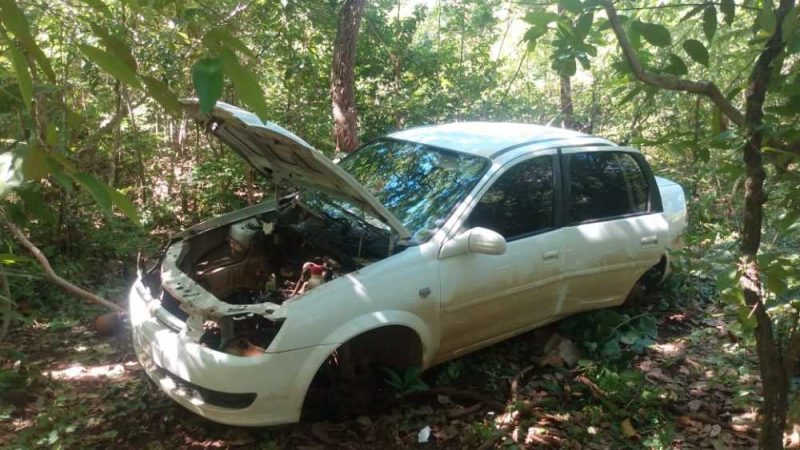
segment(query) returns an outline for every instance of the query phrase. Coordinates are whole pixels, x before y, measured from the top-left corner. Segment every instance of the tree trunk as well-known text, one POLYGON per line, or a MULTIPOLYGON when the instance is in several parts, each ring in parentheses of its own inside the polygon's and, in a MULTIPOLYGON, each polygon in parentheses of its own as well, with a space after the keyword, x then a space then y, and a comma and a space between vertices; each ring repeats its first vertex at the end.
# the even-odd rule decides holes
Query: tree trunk
POLYGON ((10 287, 9 282, 1 263, 0 265, 0 342, 4 339, 9 329, 11 320, 11 315, 13 312, 14 304, 11 298, 10 287))
POLYGON ((764 138, 763 108, 772 72, 779 73, 783 62, 781 55, 784 46, 782 24, 787 15, 795 7, 795 0, 781 0, 780 5, 775 11, 776 27, 752 69, 746 94, 744 115, 728 101, 714 83, 703 81, 699 82, 661 74, 655 74, 644 69, 622 26, 612 0, 605 0, 604 8, 624 55, 636 78, 650 85, 665 89, 707 95, 717 108, 742 130, 748 141, 743 150, 743 160, 745 168, 745 198, 740 243, 740 285, 747 306, 756 320, 756 348, 762 380, 764 402, 761 409, 760 449, 783 449, 783 433, 788 413, 789 401, 789 381, 800 353, 800 336, 795 325, 787 346, 774 333, 772 321, 765 306, 760 271, 757 258, 761 242, 764 206, 767 198, 764 192, 765 174, 762 149, 764 138))
POLYGON ((560 75, 560 105, 562 117, 562 128, 574 130, 576 125, 574 116, 574 112, 571 89, 571 81, 569 76, 564 75, 560 75))
MULTIPOLYGON (((783 47, 780 23, 757 60, 750 77, 749 84, 746 92, 745 129, 748 141, 743 150, 743 160, 745 167, 745 197, 742 232, 740 247, 742 275, 740 281, 746 303, 752 308, 757 323, 755 332, 757 352, 762 379, 764 401, 761 412, 760 448, 765 449, 783 449, 783 433, 789 406, 789 376, 784 370, 783 356, 776 341, 771 319, 768 314, 762 295, 761 276, 757 258, 762 236, 763 206, 767 199, 763 189, 766 175, 763 164, 763 106, 773 69, 773 63, 779 56, 783 47)), ((782 19, 795 2, 783 0, 776 16, 782 19)))
POLYGON ((357 116, 354 88, 355 75, 354 70, 358 34, 365 1, 361 0, 345 0, 338 14, 337 31, 334 43, 331 77, 331 86, 332 108, 334 123, 334 136, 337 153, 342 152, 350 153, 359 146, 357 116))

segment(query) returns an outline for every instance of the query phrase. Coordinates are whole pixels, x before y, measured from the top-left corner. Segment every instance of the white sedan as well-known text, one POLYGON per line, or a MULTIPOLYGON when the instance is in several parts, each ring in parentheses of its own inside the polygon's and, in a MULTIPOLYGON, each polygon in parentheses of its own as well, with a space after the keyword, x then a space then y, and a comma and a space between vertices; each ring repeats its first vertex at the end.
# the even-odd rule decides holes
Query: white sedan
POLYGON ((686 205, 681 187, 654 174, 638 150, 616 145, 604 139, 566 130, 525 124, 465 122, 409 129, 370 142, 337 164, 288 131, 236 107, 219 102, 210 115, 200 112, 197 101, 187 100, 185 110, 278 187, 274 199, 204 222, 174 236, 155 268, 142 272, 130 292, 130 316, 136 353, 149 375, 179 404, 213 421, 238 425, 271 425, 298 422, 311 386, 344 392, 376 367, 426 368, 578 312, 621 304, 649 270, 666 277, 670 254, 686 225, 686 205))

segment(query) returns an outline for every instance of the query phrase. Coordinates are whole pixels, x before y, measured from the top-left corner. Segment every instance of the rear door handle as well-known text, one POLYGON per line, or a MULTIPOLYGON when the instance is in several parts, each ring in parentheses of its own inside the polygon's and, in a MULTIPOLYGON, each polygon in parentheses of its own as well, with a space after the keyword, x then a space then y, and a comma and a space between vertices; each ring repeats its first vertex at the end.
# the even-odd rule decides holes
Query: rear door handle
POLYGON ((658 237, 656 236, 648 236, 650 237, 645 237, 641 239, 641 245, 644 246, 650 246, 657 245, 658 243, 658 237))
POLYGON ((559 250, 552 250, 545 252, 543 255, 543 261, 550 261, 557 260, 559 256, 559 250))

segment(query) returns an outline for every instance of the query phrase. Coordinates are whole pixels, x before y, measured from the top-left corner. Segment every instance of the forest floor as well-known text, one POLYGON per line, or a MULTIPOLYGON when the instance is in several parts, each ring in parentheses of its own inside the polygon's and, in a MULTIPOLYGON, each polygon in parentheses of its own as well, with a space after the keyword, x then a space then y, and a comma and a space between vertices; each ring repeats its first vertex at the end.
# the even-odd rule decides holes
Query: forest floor
POLYGON ((331 420, 268 428, 242 428, 215 424, 186 411, 162 394, 143 372, 134 355, 128 328, 108 339, 96 336, 89 317, 31 321, 15 330, 0 347, 0 448, 131 448, 160 449, 185 448, 293 448, 304 449, 341 448, 517 448, 521 447, 586 448, 746 448, 756 446, 756 409, 760 401, 760 385, 752 350, 737 337, 732 318, 714 301, 699 279, 648 297, 641 305, 586 314, 509 340, 427 371, 420 379, 387 389, 397 400, 379 412, 349 420, 331 420), (610 335, 591 336, 608 317, 617 318, 610 335), (595 345, 584 341, 592 338, 603 348, 592 351, 595 345))

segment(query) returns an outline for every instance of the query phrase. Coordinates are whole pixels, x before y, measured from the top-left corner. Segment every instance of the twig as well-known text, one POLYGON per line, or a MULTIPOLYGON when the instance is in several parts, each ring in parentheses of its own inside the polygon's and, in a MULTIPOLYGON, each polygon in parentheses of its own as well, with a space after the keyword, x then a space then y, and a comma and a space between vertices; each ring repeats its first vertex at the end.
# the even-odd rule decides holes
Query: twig
POLYGON ((409 394, 412 396, 429 396, 442 395, 450 397, 458 397, 471 400, 482 403, 490 409, 497 411, 501 411, 505 410, 505 404, 501 402, 488 398, 476 392, 467 390, 463 390, 447 387, 438 387, 423 391, 419 391, 409 394))
POLYGON ((484 404, 481 402, 479 402, 469 407, 456 410, 451 410, 446 413, 446 417, 451 420, 457 419, 475 413, 479 411, 483 408, 484 404))
POLYGON ((521 370, 511 381, 510 390, 510 399, 512 403, 517 402, 519 382, 529 371, 533 369, 533 365, 529 365, 521 370))
POLYGON ((125 309, 116 304, 63 279, 54 271, 47 258, 38 247, 33 244, 17 226, 6 217, 4 211, 0 208, 0 219, 24 248, 30 252, 37 261, 44 271, 45 278, 69 293, 87 301, 101 305, 118 312, 125 313, 125 309))
POLYGON ((576 381, 588 387, 591 391, 592 395, 596 400, 600 400, 605 399, 606 395, 604 391, 601 389, 593 382, 583 375, 579 375, 575 377, 576 381))

